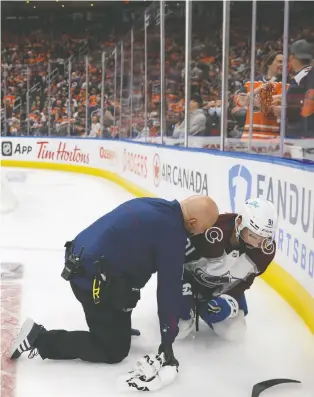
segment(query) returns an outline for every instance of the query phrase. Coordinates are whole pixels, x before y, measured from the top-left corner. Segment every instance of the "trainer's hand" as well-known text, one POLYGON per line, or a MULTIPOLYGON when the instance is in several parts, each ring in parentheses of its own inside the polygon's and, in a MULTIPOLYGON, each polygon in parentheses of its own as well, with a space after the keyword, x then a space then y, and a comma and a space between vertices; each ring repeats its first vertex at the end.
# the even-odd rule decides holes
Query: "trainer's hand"
POLYGON ((162 343, 159 347, 158 354, 164 353, 164 360, 165 360, 163 365, 166 366, 166 365, 179 367, 179 363, 175 357, 173 352, 172 345, 167 345, 162 343))

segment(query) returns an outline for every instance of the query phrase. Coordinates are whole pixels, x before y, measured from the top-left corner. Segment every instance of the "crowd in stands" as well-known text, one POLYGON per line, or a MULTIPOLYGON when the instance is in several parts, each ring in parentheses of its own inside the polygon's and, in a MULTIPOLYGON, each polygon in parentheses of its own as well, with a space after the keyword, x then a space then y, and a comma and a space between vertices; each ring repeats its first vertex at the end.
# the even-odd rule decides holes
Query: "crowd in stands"
MULTIPOLYGON (((115 24, 115 19, 121 21, 121 5, 109 6, 104 9, 100 8, 94 13, 78 10, 66 15, 59 11, 49 14, 50 10, 45 8, 37 17, 18 17, 23 11, 15 10, 17 17, 2 18, 1 79, 1 133, 9 135, 37 135, 54 134, 89 135, 91 130, 95 130, 92 121, 96 118, 92 117, 94 109, 99 109, 100 102, 101 68, 89 62, 88 75, 89 79, 88 100, 88 112, 85 111, 86 97, 86 80, 85 55, 101 52, 105 48, 111 48, 115 43, 118 37, 131 27, 133 22, 144 9, 144 5, 130 6, 127 10, 123 9, 122 20, 123 24, 115 24), (86 133, 86 113, 88 117, 88 129, 86 133), (69 60, 71 60, 71 69, 69 81, 69 60), (50 116, 48 112, 49 104, 51 108, 50 116), (69 90, 72 94, 69 102, 69 90), (49 67, 51 72, 49 81, 49 67)), ((9 11, 6 16, 11 15, 13 11, 9 11)), ((108 111, 104 115, 107 119, 108 111)))
MULTIPOLYGON (((101 81, 102 77, 101 54, 105 49, 107 55, 104 88, 104 134, 108 137, 136 138, 160 135, 160 40, 158 18, 158 6, 152 5, 150 9, 151 20, 148 27, 147 76, 148 85, 147 96, 147 123, 145 123, 145 112, 144 15, 134 29, 133 74, 131 79, 131 34, 123 35, 123 75, 121 88, 121 52, 120 47, 121 33, 112 27, 103 34, 100 29, 92 31, 84 27, 84 21, 80 21, 80 31, 62 26, 51 33, 51 26, 28 30, 28 34, 12 34, 9 29, 2 34, 2 62, 1 99, 3 110, 1 116, 2 131, 7 120, 6 133, 13 135, 27 134, 36 135, 47 135, 49 130, 52 135, 100 136, 101 81), (54 75, 51 84, 47 78, 49 61, 54 75), (29 114, 26 113, 27 98, 27 88, 31 88, 29 99, 29 114), (68 72, 68 60, 71 56, 70 79, 68 72), (27 87, 27 70, 30 70, 29 87, 27 87), (50 96, 51 113, 48 117, 49 100, 50 96), (88 53, 88 71, 85 57, 88 53), (3 78, 6 71, 6 88, 3 78)), ((221 102, 222 44, 222 6, 217 2, 198 2, 193 8, 192 24, 191 107, 196 109, 202 128, 191 129, 190 134, 219 135, 221 102)), ((165 68, 166 82, 166 135, 176 137, 182 135, 184 119, 184 63, 185 7, 183 3, 167 3, 165 32, 166 60, 165 68)), ((243 130, 247 108, 236 109, 235 97, 243 85, 250 77, 251 47, 251 5, 236 1, 231 8, 230 26, 228 136, 240 137, 243 130)), ((258 10, 256 38, 256 75, 263 74, 263 61, 271 51, 283 51, 283 3, 278 1, 275 7, 266 1, 258 10)), ((314 5, 302 6, 295 12, 293 6, 289 34, 289 43, 301 38, 314 39, 314 27, 309 18, 314 5)), ((113 21, 114 26, 120 21, 113 21)))

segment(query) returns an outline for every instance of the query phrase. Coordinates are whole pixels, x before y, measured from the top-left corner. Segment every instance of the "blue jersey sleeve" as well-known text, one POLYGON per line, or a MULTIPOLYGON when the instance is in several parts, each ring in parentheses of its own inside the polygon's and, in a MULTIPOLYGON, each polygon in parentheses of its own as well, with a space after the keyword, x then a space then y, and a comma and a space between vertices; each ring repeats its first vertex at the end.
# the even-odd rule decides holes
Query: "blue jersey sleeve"
POLYGON ((175 242, 173 236, 172 236, 157 256, 157 263, 158 283, 157 288, 158 314, 160 323, 161 339, 162 343, 169 344, 173 343, 178 333, 178 323, 180 315, 181 302, 182 298, 182 283, 183 267, 185 255, 185 240, 175 242))

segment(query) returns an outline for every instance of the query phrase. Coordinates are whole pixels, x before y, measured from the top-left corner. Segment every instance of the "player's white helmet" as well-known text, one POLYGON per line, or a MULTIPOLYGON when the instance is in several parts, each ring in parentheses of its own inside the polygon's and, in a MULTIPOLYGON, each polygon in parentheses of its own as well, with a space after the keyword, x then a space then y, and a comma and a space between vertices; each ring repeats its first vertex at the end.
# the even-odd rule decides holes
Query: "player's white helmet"
POLYGON ((277 227, 278 220, 278 216, 275 208, 273 204, 265 199, 261 197, 259 198, 252 198, 246 201, 242 209, 238 214, 237 220, 241 216, 241 222, 238 226, 236 222, 236 236, 238 240, 240 236, 240 232, 245 228, 247 228, 252 232, 257 235, 266 238, 269 242, 274 239, 274 235, 277 227))

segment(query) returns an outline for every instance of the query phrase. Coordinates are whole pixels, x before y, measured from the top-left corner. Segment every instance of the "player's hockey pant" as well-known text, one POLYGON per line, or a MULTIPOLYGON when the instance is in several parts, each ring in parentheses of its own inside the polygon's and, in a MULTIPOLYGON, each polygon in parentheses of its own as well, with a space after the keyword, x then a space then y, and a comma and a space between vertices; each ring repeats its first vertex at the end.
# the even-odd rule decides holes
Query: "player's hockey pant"
POLYGON ((40 356, 44 359, 66 360, 69 359, 80 359, 84 361, 108 363, 117 363, 121 361, 128 355, 131 342, 131 311, 127 312, 114 310, 107 307, 105 308, 100 305, 95 305, 90 291, 86 291, 77 287, 75 284, 71 283, 72 289, 76 297, 81 303, 83 307, 89 331, 76 331, 54 330, 43 332, 36 342, 36 347, 40 356))

